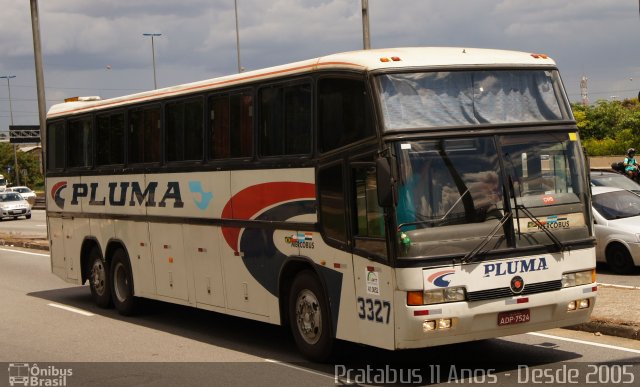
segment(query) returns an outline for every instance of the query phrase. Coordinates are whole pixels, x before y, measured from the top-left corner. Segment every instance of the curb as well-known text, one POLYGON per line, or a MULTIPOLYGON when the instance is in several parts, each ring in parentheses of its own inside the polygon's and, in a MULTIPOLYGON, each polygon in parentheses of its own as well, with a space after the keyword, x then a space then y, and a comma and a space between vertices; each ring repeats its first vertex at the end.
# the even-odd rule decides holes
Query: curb
POLYGON ((600 321, 596 320, 593 320, 588 322, 563 328, 567 329, 594 333, 598 333, 606 335, 619 337, 636 340, 640 340, 640 327, 600 321))
POLYGON ((30 241, 17 241, 7 242, 0 239, 0 246, 9 247, 18 247, 45 251, 49 251, 49 245, 47 244, 38 243, 30 241))

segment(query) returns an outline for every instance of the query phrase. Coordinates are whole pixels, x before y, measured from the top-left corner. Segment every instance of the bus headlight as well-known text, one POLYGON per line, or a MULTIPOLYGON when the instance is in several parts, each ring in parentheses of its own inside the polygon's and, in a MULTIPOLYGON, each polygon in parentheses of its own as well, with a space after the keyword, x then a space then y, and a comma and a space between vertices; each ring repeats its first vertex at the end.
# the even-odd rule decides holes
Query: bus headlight
POLYGON ((571 273, 566 273, 562 275, 562 287, 564 288, 583 285, 590 284, 595 282, 595 269, 590 270, 571 273))
POLYGON ((429 290, 424 291, 424 301, 423 301, 425 305, 442 303, 463 301, 466 299, 464 287, 452 287, 448 288, 429 290))

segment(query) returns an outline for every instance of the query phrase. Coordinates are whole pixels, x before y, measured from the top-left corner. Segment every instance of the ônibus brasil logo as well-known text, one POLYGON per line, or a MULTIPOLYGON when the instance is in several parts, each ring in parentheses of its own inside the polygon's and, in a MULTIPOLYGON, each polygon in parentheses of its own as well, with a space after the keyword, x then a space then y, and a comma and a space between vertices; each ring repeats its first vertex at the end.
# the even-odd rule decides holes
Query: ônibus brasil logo
POLYGON ((59 368, 54 365, 38 366, 38 364, 20 363, 9 363, 8 367, 9 381, 10 386, 18 385, 27 386, 66 386, 68 381, 67 378, 73 376, 73 370, 70 368, 59 368))

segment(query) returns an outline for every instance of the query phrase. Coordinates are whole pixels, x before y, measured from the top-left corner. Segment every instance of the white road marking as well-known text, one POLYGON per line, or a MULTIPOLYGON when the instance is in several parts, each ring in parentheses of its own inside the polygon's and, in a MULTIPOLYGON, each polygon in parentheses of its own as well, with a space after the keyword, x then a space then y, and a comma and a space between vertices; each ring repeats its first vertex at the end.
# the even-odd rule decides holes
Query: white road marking
POLYGON ((52 303, 48 303, 49 306, 61 309, 75 313, 86 316, 94 316, 94 314, 80 309, 63 305, 52 303))
POLYGON ((313 371, 300 367, 295 366, 275 360, 266 358, 264 360, 271 363, 291 368, 300 371, 319 376, 333 380, 335 380, 335 377, 330 375, 324 374, 319 372, 313 371))
POLYGON ((27 251, 11 249, 4 248, 0 248, 0 251, 4 251, 18 253, 30 255, 43 256, 49 257, 51 255, 49 254, 35 253, 27 251))
POLYGON ((640 287, 636 286, 620 285, 614 284, 598 283, 598 286, 609 287, 614 288, 627 289, 636 290, 640 290, 640 287))
POLYGON ((528 335, 543 337, 545 338, 558 340, 576 343, 616 350, 638 354, 640 354, 640 350, 633 349, 611 345, 581 340, 562 337, 535 332, 529 332, 528 335))

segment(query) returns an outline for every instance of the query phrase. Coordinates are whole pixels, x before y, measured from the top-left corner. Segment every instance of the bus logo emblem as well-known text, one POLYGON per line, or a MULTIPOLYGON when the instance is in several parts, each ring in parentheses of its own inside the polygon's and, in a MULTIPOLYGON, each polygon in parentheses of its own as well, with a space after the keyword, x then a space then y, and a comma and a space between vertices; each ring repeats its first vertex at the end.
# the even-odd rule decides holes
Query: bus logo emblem
POLYGON ((525 283, 524 282, 523 278, 519 276, 516 276, 511 279, 510 286, 511 291, 515 294, 519 294, 523 291, 525 283))
POLYGON ((441 271, 431 274, 427 279, 428 281, 436 286, 445 288, 448 287, 451 280, 446 279, 444 278, 456 272, 453 270, 443 270, 445 271, 441 271))

